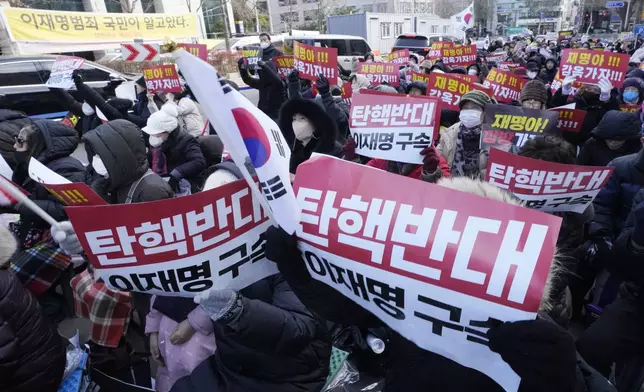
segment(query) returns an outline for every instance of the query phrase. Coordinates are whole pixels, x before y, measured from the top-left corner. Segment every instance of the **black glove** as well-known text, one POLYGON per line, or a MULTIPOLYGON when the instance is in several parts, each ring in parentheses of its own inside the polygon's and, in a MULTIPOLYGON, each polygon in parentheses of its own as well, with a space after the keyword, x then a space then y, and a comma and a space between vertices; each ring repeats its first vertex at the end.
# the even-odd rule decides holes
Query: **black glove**
POLYGON ((328 94, 330 90, 330 86, 328 81, 321 73, 316 80, 316 84, 318 91, 321 95, 326 94, 328 94))
POLYGON ((260 59, 260 60, 257 61, 257 66, 262 67, 264 67, 266 65, 266 61, 265 63, 264 61, 260 59))
POLYGON ((300 252, 297 246, 297 238, 295 234, 290 235, 281 228, 280 227, 270 226, 265 233, 265 255, 267 259, 278 263, 294 259, 295 256, 299 258, 300 252))
POLYGON ((79 70, 74 70, 72 74, 72 78, 77 90, 81 90, 81 88, 83 85, 83 80, 82 75, 81 75, 79 70))
POLYGON ((291 82, 298 82, 299 78, 299 73, 297 69, 293 69, 289 74, 288 77, 288 81, 291 82))
POLYGON ((246 69, 246 58, 240 58, 238 61, 238 68, 241 69, 246 69))
POLYGON ((175 193, 179 190, 179 181, 181 181, 174 176, 172 175, 169 176, 168 184, 172 189, 175 193))
POLYGON ((521 378, 521 391, 533 391, 567 392, 572 390, 576 379, 576 348, 572 336, 552 322, 539 319, 523 321, 506 322, 496 327, 490 328, 487 333, 490 350, 499 354, 521 378))

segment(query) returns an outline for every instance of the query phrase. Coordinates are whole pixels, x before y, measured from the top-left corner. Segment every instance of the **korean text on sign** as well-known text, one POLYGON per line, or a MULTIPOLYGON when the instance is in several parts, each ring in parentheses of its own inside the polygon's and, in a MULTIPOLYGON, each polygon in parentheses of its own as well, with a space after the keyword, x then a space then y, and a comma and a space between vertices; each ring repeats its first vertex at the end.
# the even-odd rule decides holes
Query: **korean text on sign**
POLYGON ((328 79, 330 84, 337 84, 338 73, 337 52, 337 48, 324 48, 308 45, 295 41, 293 50, 294 64, 295 68, 299 71, 300 77, 311 80, 316 80, 320 74, 328 79))
POLYGON ((278 75, 283 78, 287 78, 290 73, 294 68, 294 60, 293 56, 277 56, 272 59, 278 71, 278 75))
POLYGON ((58 56, 52 67, 50 76, 46 83, 46 86, 54 88, 59 88, 68 90, 75 86, 72 77, 74 70, 81 68, 85 60, 81 58, 68 56, 58 56))
POLYGON ((517 75, 508 71, 504 71, 494 68, 488 74, 484 82, 485 87, 489 87, 494 91, 494 95, 499 102, 508 103, 519 100, 520 93, 525 82, 517 75))
POLYGON ((486 56, 486 61, 489 63, 494 63, 498 65, 499 63, 504 62, 507 58, 507 53, 505 52, 498 53, 494 52, 495 53, 491 53, 486 56))
POLYGON ((71 43, 86 42, 131 42, 134 38, 153 39, 192 37, 199 35, 197 19, 194 14, 150 14, 108 13, 55 11, 21 8, 3 8, 0 12, 4 13, 11 40, 21 42, 67 42, 71 43))
POLYGON ((437 41, 433 43, 432 44, 426 58, 441 58, 442 54, 442 49, 446 49, 453 48, 455 46, 453 42, 445 41, 437 41))
POLYGON ((207 62, 208 56, 207 44, 195 44, 181 43, 177 47, 184 48, 188 52, 194 56, 199 58, 207 62))
POLYGON ((399 86, 399 76, 398 67, 394 64, 390 63, 376 62, 369 63, 363 62, 358 64, 357 73, 366 76, 372 85, 379 85, 385 83, 392 86, 399 86))
POLYGON ((397 162, 422 163, 422 157, 420 151, 431 144, 435 130, 438 125, 439 106, 437 101, 428 97, 420 96, 386 95, 379 95, 362 93, 353 97, 350 113, 350 126, 351 134, 356 142, 356 150, 358 154, 374 158, 380 158, 397 162))
POLYGON ((263 49, 259 46, 244 46, 242 53, 242 57, 247 59, 247 67, 250 69, 256 69, 258 65, 258 61, 262 58, 263 53, 263 49))
POLYGON ((565 108, 561 107, 559 108, 555 108, 549 109, 558 113, 559 117, 557 124, 557 129, 563 132, 571 132, 576 133, 580 131, 585 118, 587 112, 584 110, 565 108))
POLYGON ((445 65, 454 66, 462 66, 466 67, 476 62, 477 50, 476 45, 471 45, 467 46, 463 46, 451 48, 444 48, 441 50, 442 54, 442 58, 445 65))
POLYGON ((460 101, 461 97, 471 89, 471 83, 465 80, 455 77, 450 74, 443 74, 431 73, 429 76, 429 82, 427 85, 427 92, 429 96, 437 98, 442 107, 458 110, 458 104, 460 101))
POLYGON ((165 92, 182 92, 182 87, 179 80, 178 74, 173 63, 149 67, 144 67, 143 72, 147 88, 150 93, 154 93, 162 91, 165 92))
POLYGON ((569 211, 583 213, 588 206, 607 182, 612 174, 614 167, 598 167, 562 164, 533 159, 512 154, 496 149, 491 149, 489 157, 487 175, 487 181, 499 187, 513 192, 515 196, 524 201, 527 207, 548 212, 565 212, 569 211))
POLYGON ((64 205, 71 206, 105 205, 108 204, 87 185, 83 183, 70 183, 68 184, 48 184, 44 186, 50 193, 61 201, 64 205))
POLYGON ((429 74, 414 72, 416 71, 411 71, 410 74, 411 78, 410 79, 411 82, 420 81, 426 84, 430 83, 429 82, 429 74))
POLYGON ((627 112, 635 112, 639 110, 640 109, 640 105, 632 104, 621 104, 620 107, 620 111, 627 112))
POLYGON ((276 272, 275 266, 264 258, 264 232, 271 223, 255 198, 244 180, 178 199, 172 199, 140 204, 128 204, 97 207, 67 207, 66 211, 79 236, 82 245, 90 261, 98 273, 110 287, 121 290, 171 295, 193 296, 198 292, 212 287, 240 289, 276 272))
POLYGON ((486 104, 484 112, 484 118, 480 142, 481 149, 489 150, 490 148, 495 147, 507 150, 513 145, 519 148, 528 140, 540 135, 553 134, 556 132, 556 127, 559 116, 557 112, 525 108, 514 106, 499 104, 486 104))
POLYGON ((577 81, 584 83, 596 83, 601 79, 608 79, 615 87, 621 87, 623 83, 628 66, 629 59, 629 55, 609 52, 598 52, 576 49, 565 49, 562 53, 562 64, 559 70, 562 79, 571 76, 577 76, 577 81))
POLYGON ((396 64, 400 64, 400 65, 408 63, 410 54, 409 49, 405 49, 401 50, 395 51, 389 54, 388 58, 389 62, 396 64))
MULTIPOLYGON (((557 90, 559 90, 562 86, 563 78, 560 73, 562 69, 559 69, 556 74, 554 79, 550 86, 552 94, 555 94, 557 90)), ((577 80, 576 80, 572 83, 571 88, 570 95, 575 95, 577 89, 581 87, 582 83, 577 80)))
POLYGON ((489 350, 485 333, 488 319, 507 321, 534 319, 548 275, 561 218, 517 206, 505 205, 480 197, 321 155, 299 166, 295 182, 298 201, 302 207, 302 219, 297 234, 305 263, 312 277, 330 286, 371 312, 403 336, 423 348, 485 373, 508 391, 517 391, 520 379, 498 355, 489 350))

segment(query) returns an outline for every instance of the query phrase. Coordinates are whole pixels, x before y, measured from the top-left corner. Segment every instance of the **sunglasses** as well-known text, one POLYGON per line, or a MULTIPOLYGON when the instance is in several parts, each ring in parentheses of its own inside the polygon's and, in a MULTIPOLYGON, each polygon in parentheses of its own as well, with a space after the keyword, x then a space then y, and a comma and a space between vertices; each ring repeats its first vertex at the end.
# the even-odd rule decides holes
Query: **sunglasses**
POLYGON ((17 136, 14 136, 14 139, 15 143, 17 146, 22 148, 26 144, 26 140, 21 138, 17 136))

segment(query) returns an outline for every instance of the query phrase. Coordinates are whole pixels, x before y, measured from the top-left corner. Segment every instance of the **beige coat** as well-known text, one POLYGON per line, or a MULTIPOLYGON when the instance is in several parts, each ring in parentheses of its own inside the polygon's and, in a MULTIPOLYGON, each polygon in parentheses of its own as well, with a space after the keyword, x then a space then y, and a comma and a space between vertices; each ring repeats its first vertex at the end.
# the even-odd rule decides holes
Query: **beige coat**
MULTIPOLYGON (((455 156, 458 132, 459 132, 460 122, 458 122, 441 132, 440 142, 436 148, 437 152, 443 156, 451 171, 455 156)), ((481 150, 479 158, 479 170, 481 174, 481 178, 485 179, 488 157, 487 151, 481 150)))

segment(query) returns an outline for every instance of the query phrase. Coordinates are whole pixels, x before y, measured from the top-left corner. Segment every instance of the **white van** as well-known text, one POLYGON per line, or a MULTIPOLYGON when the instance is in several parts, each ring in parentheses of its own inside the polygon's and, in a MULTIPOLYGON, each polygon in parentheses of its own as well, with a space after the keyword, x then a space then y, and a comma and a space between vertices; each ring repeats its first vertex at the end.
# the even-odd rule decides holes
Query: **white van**
MULTIPOLYGON (((315 36, 307 35, 303 35, 283 36, 283 43, 281 49, 285 54, 292 54, 293 46, 293 41, 297 41, 309 45, 328 48, 338 48, 338 63, 342 68, 347 70, 351 69, 353 57, 360 58, 372 51, 366 40, 362 37, 357 36, 341 35, 320 34, 315 36)), ((377 61, 381 61, 380 56, 375 56, 377 61)))

